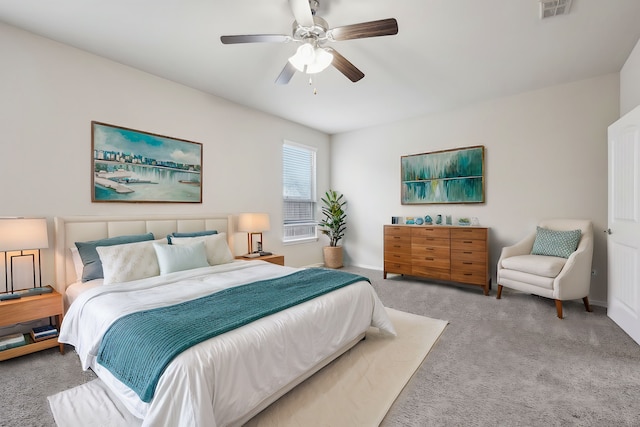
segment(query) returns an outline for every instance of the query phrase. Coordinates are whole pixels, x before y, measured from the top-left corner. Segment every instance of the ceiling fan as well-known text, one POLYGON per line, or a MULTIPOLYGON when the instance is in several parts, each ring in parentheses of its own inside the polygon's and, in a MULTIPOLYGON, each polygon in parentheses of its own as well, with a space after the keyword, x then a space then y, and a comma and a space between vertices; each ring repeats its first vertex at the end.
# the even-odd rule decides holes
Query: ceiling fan
POLYGON ((296 52, 288 61, 276 80, 277 84, 287 84, 297 70, 311 75, 317 73, 332 65, 339 71, 353 82, 357 82, 365 76, 362 72, 333 48, 326 45, 330 42, 398 34, 397 20, 393 18, 372 21, 333 28, 329 28, 327 21, 315 15, 319 4, 319 0, 288 0, 294 16, 292 35, 265 34, 243 35, 225 35, 220 37, 222 44, 257 43, 282 43, 295 42, 300 44, 296 52))

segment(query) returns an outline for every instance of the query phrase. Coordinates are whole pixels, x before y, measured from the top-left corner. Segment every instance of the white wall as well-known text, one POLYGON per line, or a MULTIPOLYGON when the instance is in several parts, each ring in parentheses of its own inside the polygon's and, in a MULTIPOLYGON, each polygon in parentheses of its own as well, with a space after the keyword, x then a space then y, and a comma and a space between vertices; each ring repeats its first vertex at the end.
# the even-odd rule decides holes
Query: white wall
MULTIPOLYGON (((326 134, 228 102, 224 100, 0 23, 0 85, 0 130, 0 177, 3 187, 0 216, 44 216, 49 218, 51 247, 53 244, 53 216, 69 215, 176 213, 238 213, 244 211, 264 211, 271 215, 272 229, 264 235, 265 249, 285 255, 287 265, 294 266, 322 261, 322 242, 292 246, 281 246, 281 144, 285 138, 318 148, 318 189, 324 191, 329 185, 329 138, 326 134), (91 203, 91 120, 98 121, 203 143, 203 204, 161 204, 91 203)), ((46 250, 43 255, 45 283, 53 281, 53 250, 46 250)), ((246 236, 237 235, 235 253, 246 253, 246 236)))
POLYGON ((639 39, 634 49, 626 61, 620 72, 620 117, 632 110, 637 106, 640 105, 640 39, 639 39))
POLYGON ((495 290, 495 266, 502 246, 514 243, 535 228, 536 223, 545 218, 587 218, 593 220, 595 235, 595 248, 593 266, 599 273, 592 281, 591 301, 603 304, 606 300, 606 240, 603 232, 607 223, 607 127, 619 117, 619 82, 618 73, 505 98, 442 114, 421 117, 396 123, 333 136, 331 144, 331 186, 344 194, 348 201, 348 227, 344 243, 346 260, 355 265, 383 269, 383 224, 389 224, 391 216, 421 216, 438 214, 479 218, 481 225, 490 227, 490 257, 492 265, 493 285, 495 290), (486 204, 402 206, 400 202, 400 156, 473 145, 485 145, 486 189, 486 204))

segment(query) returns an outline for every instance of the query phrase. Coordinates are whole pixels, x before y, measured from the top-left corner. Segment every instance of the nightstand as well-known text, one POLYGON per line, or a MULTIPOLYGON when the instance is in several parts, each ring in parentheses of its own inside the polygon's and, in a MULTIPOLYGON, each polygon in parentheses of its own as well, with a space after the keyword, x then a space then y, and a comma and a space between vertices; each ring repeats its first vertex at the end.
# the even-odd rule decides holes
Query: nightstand
MULTIPOLYGON (((39 295, 25 296, 18 299, 0 301, 0 327, 51 317, 56 317, 55 325, 59 331, 63 318, 64 308, 62 295, 55 290, 51 291, 53 292, 39 295)), ((58 342, 58 338, 53 338, 35 343, 27 333, 27 344, 22 346, 11 348, 6 350, 0 351, 0 361, 58 346, 61 354, 64 354, 64 344, 58 342)))
POLYGON ((246 258, 242 256, 237 256, 234 258, 247 261, 260 260, 268 262, 279 265, 284 266, 284 255, 283 255, 271 254, 273 255, 268 255, 252 258, 246 258))

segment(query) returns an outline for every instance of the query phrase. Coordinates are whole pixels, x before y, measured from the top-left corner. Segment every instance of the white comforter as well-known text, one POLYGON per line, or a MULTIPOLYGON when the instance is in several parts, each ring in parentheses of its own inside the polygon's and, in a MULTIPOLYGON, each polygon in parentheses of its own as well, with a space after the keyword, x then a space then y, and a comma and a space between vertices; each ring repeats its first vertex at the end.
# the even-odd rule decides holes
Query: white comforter
POLYGON ((292 273, 297 269, 252 260, 180 272, 136 281, 93 288, 80 295, 64 317, 59 340, 75 347, 84 369, 91 368, 121 399, 133 415, 143 419, 143 426, 227 426, 238 422, 264 400, 335 352, 372 325, 391 335, 396 333, 383 306, 369 283, 359 282, 201 343, 182 353, 171 362, 160 379, 153 399, 148 403, 142 402, 136 394, 95 362, 102 335, 116 319, 129 313, 145 309, 174 304, 199 297, 224 288, 292 273))

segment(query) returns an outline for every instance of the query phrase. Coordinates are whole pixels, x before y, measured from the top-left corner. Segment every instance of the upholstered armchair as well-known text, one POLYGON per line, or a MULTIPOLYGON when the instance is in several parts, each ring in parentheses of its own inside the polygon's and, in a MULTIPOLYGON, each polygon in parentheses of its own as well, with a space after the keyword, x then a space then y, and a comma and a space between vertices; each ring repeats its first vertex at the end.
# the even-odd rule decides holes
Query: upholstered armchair
POLYGON ((541 222, 535 231, 514 245, 503 248, 497 266, 497 299, 501 298, 503 286, 523 292, 553 299, 555 300, 558 318, 563 318, 562 309, 562 301, 582 298, 587 311, 591 311, 588 299, 590 287, 593 246, 593 232, 590 220, 554 219, 541 222))

